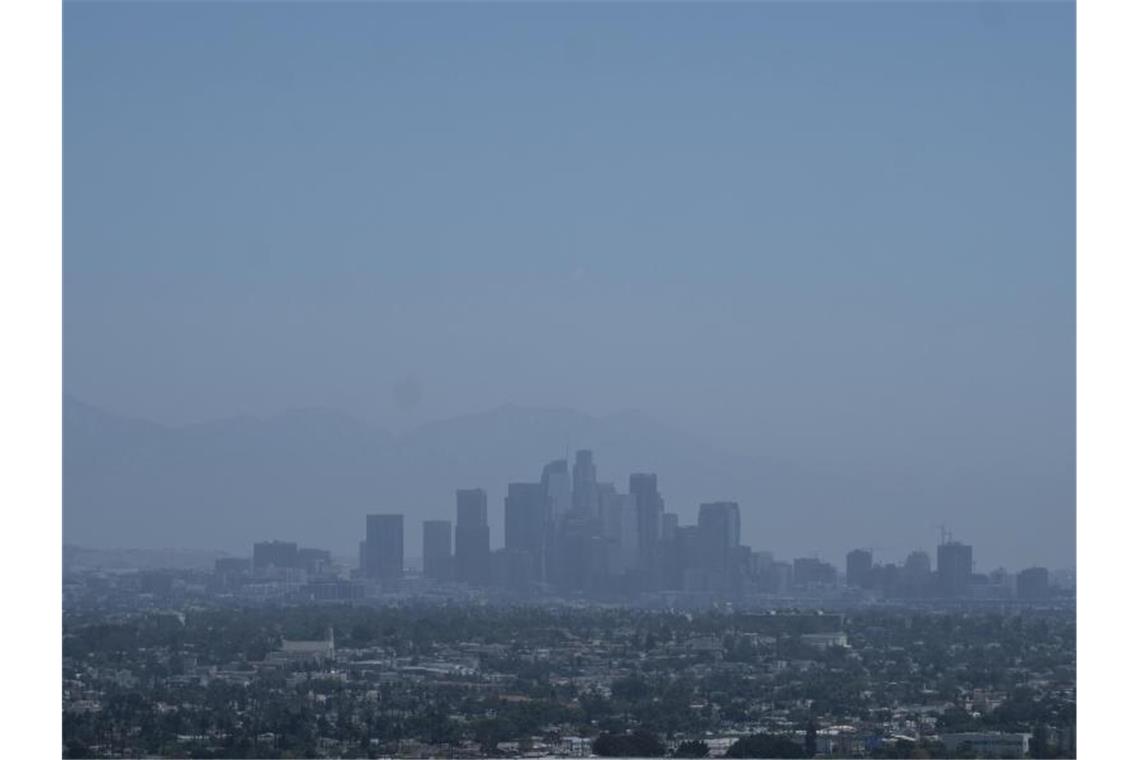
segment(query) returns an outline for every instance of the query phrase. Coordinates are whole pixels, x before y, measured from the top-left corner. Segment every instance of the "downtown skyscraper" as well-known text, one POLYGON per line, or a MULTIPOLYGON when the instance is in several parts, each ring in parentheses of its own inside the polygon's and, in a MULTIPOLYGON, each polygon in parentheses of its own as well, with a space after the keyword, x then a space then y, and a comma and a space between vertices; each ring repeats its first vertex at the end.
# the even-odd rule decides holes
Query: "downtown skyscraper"
POLYGON ((452 563, 452 529, 451 522, 446 520, 428 520, 423 522, 423 539, 422 550, 423 570, 424 576, 437 580, 447 580, 451 579, 452 563))
POLYGON ((461 489, 456 491, 456 518, 454 540, 455 549, 454 564, 454 579, 474 585, 487 584, 491 579, 490 530, 488 520, 486 492, 480 488, 475 489, 461 489))
POLYGON ((404 516, 400 514, 371 514, 366 516, 366 536, 361 548, 361 569, 365 577, 377 579, 391 587, 397 587, 403 575, 404 557, 404 516))
POLYGON ((658 588, 661 584, 662 557, 660 541, 662 517, 664 512, 664 501, 658 491, 656 473, 633 473, 629 479, 629 491, 635 507, 638 539, 638 553, 637 570, 643 587, 649 589, 658 588))

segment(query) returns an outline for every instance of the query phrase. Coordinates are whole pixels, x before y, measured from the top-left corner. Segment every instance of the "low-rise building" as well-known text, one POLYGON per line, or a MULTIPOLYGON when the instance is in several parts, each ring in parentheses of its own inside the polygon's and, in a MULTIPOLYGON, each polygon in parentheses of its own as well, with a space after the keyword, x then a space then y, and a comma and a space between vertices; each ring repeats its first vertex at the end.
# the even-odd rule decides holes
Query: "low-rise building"
POLYGON ((942 734, 940 738, 950 755, 954 756, 966 749, 971 749, 978 757, 1023 757, 1028 753, 1031 734, 1027 733, 972 732, 942 734))
POLYGON ((330 627, 327 631, 326 638, 318 640, 295 640, 283 639, 280 649, 269 654, 266 659, 267 663, 279 664, 314 661, 319 662, 330 661, 335 658, 335 646, 333 632, 330 627))

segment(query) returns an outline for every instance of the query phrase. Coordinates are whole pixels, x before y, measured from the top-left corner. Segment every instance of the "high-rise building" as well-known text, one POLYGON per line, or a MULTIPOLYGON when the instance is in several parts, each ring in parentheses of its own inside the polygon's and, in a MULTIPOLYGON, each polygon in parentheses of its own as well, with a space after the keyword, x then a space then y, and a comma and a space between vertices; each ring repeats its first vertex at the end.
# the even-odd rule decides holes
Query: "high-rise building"
POLYGON ((701 556, 699 564, 706 571, 709 590, 720 591, 728 590, 733 584, 736 569, 734 565, 735 552, 740 543, 740 516, 738 503, 733 502, 713 502, 699 505, 698 526, 700 532, 701 556))
POLYGON ((297 542, 271 541, 255 543, 253 547, 253 566, 255 570, 266 569, 272 567, 282 569, 288 568, 293 569, 299 567, 297 542))
POLYGON ((404 553, 404 518, 402 514, 373 514, 366 516, 366 534, 363 551, 364 565, 362 569, 366 577, 377 579, 390 587, 397 587, 403 575, 404 553))
POLYGON ((667 572, 666 579, 672 587, 687 591, 707 591, 709 585, 708 572, 703 562, 706 551, 704 536, 699 526, 688 525, 678 527, 675 536, 675 556, 671 556, 665 566, 667 572))
POLYGON ((607 569, 610 576, 623 576, 633 574, 637 568, 638 555, 637 514, 631 495, 618 493, 612 484, 601 484, 599 489, 602 517, 602 536, 607 540, 607 569))
POLYGON ((600 533, 598 521, 590 515, 574 510, 560 519, 555 552, 552 559, 557 563, 552 566, 548 563, 549 575, 548 580, 561 588, 568 590, 584 590, 590 585, 593 568, 591 564, 593 545, 592 539, 600 533))
POLYGON ((540 579, 545 582, 561 582, 557 577, 564 563, 558 553, 561 547, 560 532, 563 527, 565 518, 573 509, 573 499, 571 473, 566 459, 550 461, 543 469, 540 482, 545 501, 545 508, 543 532, 543 545, 539 555, 539 569, 540 579))
POLYGON ((589 450, 578 450, 576 454, 572 475, 572 505, 575 512, 595 517, 599 515, 599 504, 596 474, 596 469, 593 459, 593 453, 589 450))
POLYGON ((948 541, 938 546, 937 555, 937 572, 939 589, 942 594, 948 596, 962 596, 967 593, 972 580, 973 569, 972 546, 956 541, 948 541))
POLYGON ((710 540, 708 545, 712 552, 709 557, 710 566, 722 567, 726 560, 725 558, 729 550, 740 545, 740 515, 738 503, 733 502, 714 502, 700 505, 698 516, 698 525, 710 540))
POLYGON ((849 552, 846 556, 846 582, 848 587, 867 589, 871 587, 873 558, 870 550, 862 549, 856 549, 849 552))
POLYGON ((867 587, 876 589, 886 597, 894 597, 898 595, 902 573, 900 567, 894 563, 876 564, 871 568, 867 582, 867 587))
POLYGON ((657 475, 650 473, 635 473, 630 476, 629 491, 634 501, 637 516, 639 553, 638 560, 638 570, 645 588, 657 588, 660 584, 659 578, 661 566, 660 540, 662 515, 664 511, 664 502, 657 488, 657 475))
MULTIPOLYGON (((504 505, 505 511, 505 548, 511 553, 526 552, 531 559, 525 581, 538 582, 543 581, 548 537, 546 514, 546 491, 541 483, 510 483, 504 505)), ((517 569, 519 560, 511 559, 511 566, 517 569)))
POLYGON ((1027 601, 1041 601, 1049 598, 1050 594, 1048 569, 1041 567, 1034 567, 1020 571, 1016 578, 1016 589, 1018 598, 1027 601))
POLYGON ((549 462, 543 469, 541 480, 541 487, 547 501, 547 511, 546 516, 549 523, 553 524, 557 518, 571 510, 573 506, 572 485, 570 472, 568 466, 567 460, 562 459, 549 462))
POLYGON ((663 513, 661 527, 660 543, 662 558, 660 576, 662 588, 673 590, 680 590, 683 586, 684 568, 680 559, 679 530, 679 516, 675 513, 663 513))
POLYGON ((730 550, 728 558, 727 590, 736 593, 743 591, 755 591, 755 582, 751 572, 752 548, 746 545, 739 545, 730 550))
POLYGON ((451 555, 452 529, 451 522, 444 520, 428 520, 423 522, 423 570, 426 577, 438 580, 449 580, 451 575, 452 553, 451 555))
POLYGON ((930 555, 924 551, 913 551, 907 557, 903 566, 901 584, 905 595, 913 597, 927 596, 931 590, 932 578, 930 555))
POLYGON ((474 585, 487 584, 491 579, 490 529, 488 521, 486 492, 482 489, 461 489, 456 491, 457 511, 455 529, 455 552, 453 574, 456 580, 474 585))

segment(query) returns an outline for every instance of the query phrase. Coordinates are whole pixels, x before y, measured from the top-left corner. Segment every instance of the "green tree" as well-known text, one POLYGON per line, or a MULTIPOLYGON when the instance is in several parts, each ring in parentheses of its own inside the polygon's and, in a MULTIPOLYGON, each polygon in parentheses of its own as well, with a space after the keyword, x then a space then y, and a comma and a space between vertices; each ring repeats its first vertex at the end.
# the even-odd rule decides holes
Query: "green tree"
POLYGON ((667 753, 664 745, 656 735, 643 731, 636 731, 628 734, 619 734, 603 733, 593 742, 593 750, 595 754, 605 757, 662 757, 667 753))
POLYGON ((690 740, 679 743, 671 755, 677 758, 704 758, 708 756, 709 748, 706 742, 699 740, 690 740))
POLYGON ((744 737, 732 743, 724 757, 735 758, 804 758, 804 750, 797 742, 782 736, 760 733, 744 737))
POLYGON ((810 719, 808 723, 805 733, 804 752, 804 756, 810 758, 814 757, 817 752, 817 728, 814 719, 810 719))

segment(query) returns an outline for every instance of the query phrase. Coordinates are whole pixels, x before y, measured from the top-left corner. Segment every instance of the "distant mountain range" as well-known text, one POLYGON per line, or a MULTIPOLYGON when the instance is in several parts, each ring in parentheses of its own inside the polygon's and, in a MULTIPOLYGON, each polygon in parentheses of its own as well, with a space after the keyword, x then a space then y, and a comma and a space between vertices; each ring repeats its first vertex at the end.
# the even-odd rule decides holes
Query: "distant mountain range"
POLYGON ((454 519, 456 488, 483 487, 488 493, 493 546, 502 543, 502 502, 508 481, 538 480, 543 464, 584 447, 594 450, 600 480, 613 480, 623 492, 633 471, 657 472, 667 511, 679 512, 682 524, 695 521, 699 502, 732 499, 741 503, 743 541, 786 558, 817 553, 836 562, 852 547, 915 537, 911 526, 899 525, 900 498, 879 492, 869 483, 790 463, 766 461, 716 450, 705 442, 635 412, 596 417, 570 410, 509 406, 428 424, 398 436, 335 411, 297 410, 266 418, 236 417, 208 423, 173 427, 121 416, 68 397, 64 402, 64 542, 98 548, 168 548, 248 554, 253 541, 279 537, 353 557, 368 513, 405 513, 406 556, 419 556, 421 519, 454 519))

